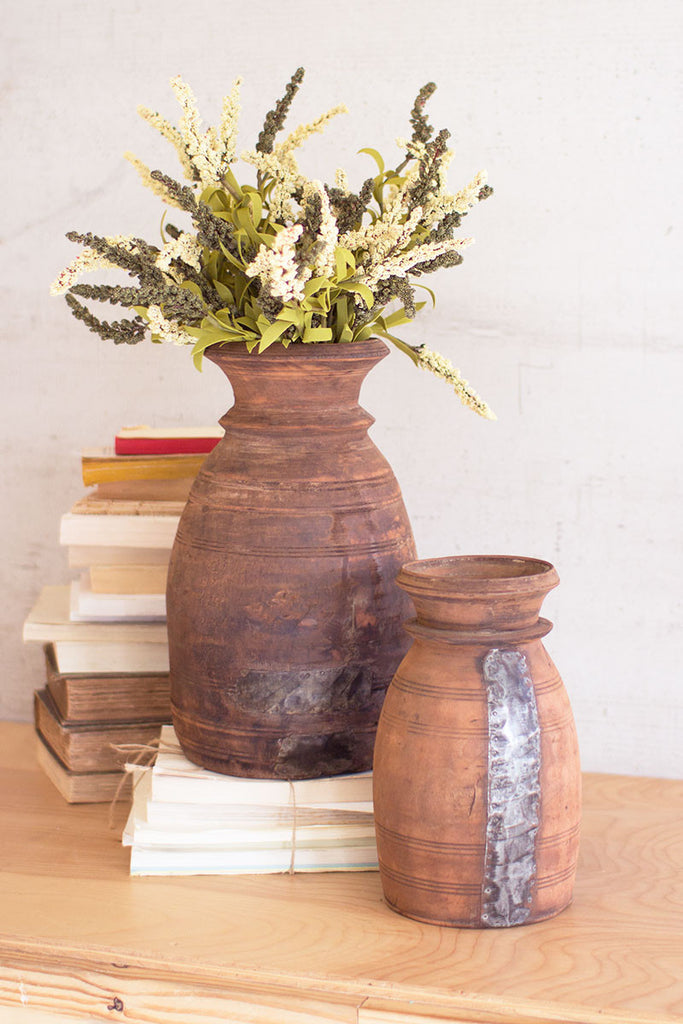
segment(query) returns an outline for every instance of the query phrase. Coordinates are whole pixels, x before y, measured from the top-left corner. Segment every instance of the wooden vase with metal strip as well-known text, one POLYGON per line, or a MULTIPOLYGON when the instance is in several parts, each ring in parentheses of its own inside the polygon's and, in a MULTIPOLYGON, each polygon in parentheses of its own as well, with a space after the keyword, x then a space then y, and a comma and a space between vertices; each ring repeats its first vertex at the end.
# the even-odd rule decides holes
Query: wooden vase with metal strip
POLYGON ((374 763, 374 803, 381 877, 386 901, 396 911, 419 920, 446 926, 501 927, 533 923, 556 915, 571 902, 578 853, 580 810, 580 772, 576 731, 565 687, 541 640, 553 626, 539 615, 541 602, 560 579, 552 565, 537 559, 502 556, 468 556, 417 561, 404 566, 397 581, 412 599, 418 616, 405 626, 414 641, 389 687, 377 733, 374 763))

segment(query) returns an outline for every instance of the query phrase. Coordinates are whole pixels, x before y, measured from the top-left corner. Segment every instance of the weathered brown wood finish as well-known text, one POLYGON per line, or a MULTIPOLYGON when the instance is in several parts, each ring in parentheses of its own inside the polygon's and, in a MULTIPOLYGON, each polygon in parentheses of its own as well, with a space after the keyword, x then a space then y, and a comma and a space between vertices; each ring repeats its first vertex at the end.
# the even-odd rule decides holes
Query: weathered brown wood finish
POLYGON ((408 644, 401 626, 409 611, 409 600, 394 584, 400 565, 414 557, 414 543, 399 489, 389 465, 366 434, 373 420, 357 403, 365 374, 388 353, 382 341, 348 345, 276 345, 263 354, 250 355, 242 344, 210 349, 208 355, 231 380, 236 402, 223 419, 225 437, 203 463, 182 517, 170 563, 167 602, 174 726, 188 758, 213 770, 248 776, 303 778, 370 768, 375 730, 386 688, 408 644))
POLYGON ((123 1024, 408 1024, 560 1024, 680 1024, 683 1019, 683 845, 683 782, 592 774, 585 778, 581 852, 574 902, 562 915, 526 929, 446 929, 423 924, 391 912, 384 904, 378 872, 222 877, 130 878, 120 832, 128 807, 120 806, 117 831, 108 827, 109 809, 104 805, 67 806, 35 762, 33 729, 29 724, 0 723, 0 1021, 5 1024, 111 1021, 123 1024))
POLYGON ((568 698, 560 677, 540 640, 552 626, 538 615, 543 597, 559 581, 553 566, 537 560, 500 557, 467 557, 416 562, 403 568, 398 582, 414 600, 418 618, 406 626, 414 641, 389 688, 378 730, 375 754, 375 813, 382 883, 387 901, 397 911, 420 920, 452 926, 498 927, 535 922, 555 915, 571 902, 578 852, 580 809, 580 781, 577 737, 568 698))

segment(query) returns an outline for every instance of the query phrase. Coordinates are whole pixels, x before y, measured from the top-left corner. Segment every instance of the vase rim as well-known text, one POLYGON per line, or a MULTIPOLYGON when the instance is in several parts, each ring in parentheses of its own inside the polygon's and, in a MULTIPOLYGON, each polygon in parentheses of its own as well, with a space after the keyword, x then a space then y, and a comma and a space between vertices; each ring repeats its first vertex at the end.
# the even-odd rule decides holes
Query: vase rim
POLYGON ((465 593, 479 592, 484 588, 488 593, 541 589, 546 592, 559 584, 559 576, 554 566, 548 561, 534 557, 506 555, 464 555, 440 557, 415 561, 404 565, 399 573, 398 582, 404 589, 435 593, 461 591, 465 593))
POLYGON ((364 341, 348 342, 344 343, 334 342, 301 343, 295 342, 286 347, 278 342, 273 344, 263 353, 258 353, 255 348, 250 354, 244 342, 217 343, 207 348, 203 354, 213 362, 232 356, 243 358, 252 356, 260 362, 285 360, 295 358, 314 358, 342 360, 350 361, 371 358, 375 361, 379 361, 389 353, 389 347, 381 339, 374 337, 364 341))

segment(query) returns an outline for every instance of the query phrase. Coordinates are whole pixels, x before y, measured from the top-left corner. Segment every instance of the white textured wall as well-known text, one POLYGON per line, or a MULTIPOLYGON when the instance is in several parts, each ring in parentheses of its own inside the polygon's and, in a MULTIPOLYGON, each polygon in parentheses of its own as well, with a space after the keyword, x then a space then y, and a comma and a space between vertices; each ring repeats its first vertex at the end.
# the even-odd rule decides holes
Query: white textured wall
POLYGON ((73 0, 28 0, 5 11, 2 50, 2 264, 0 278, 4 367, 1 402, 3 569, 1 716, 30 718, 32 691, 43 678, 39 651, 21 647, 21 622, 43 584, 69 578, 57 540, 59 517, 80 494, 78 449, 108 442, 121 423, 210 422, 224 411, 229 397, 215 367, 196 375, 185 350, 157 347, 113 348, 72 320, 62 301, 48 297, 48 284, 76 251, 62 236, 69 229, 156 235, 161 210, 120 156, 126 149, 175 173, 172 153, 134 113, 139 102, 176 117, 167 79, 180 72, 192 85, 208 120, 217 117, 220 99, 238 73, 245 77, 242 145, 252 145, 263 117, 292 71, 303 63, 308 76, 291 115, 296 124, 344 99, 352 112, 307 146, 303 169, 328 180, 341 163, 358 183, 371 166, 354 152, 367 144, 391 153, 395 137, 408 132, 407 114, 419 85, 433 78, 440 88, 430 104, 434 123, 451 129, 457 154, 450 179, 455 187, 484 165, 497 192, 464 223, 478 240, 462 267, 439 274, 438 305, 404 333, 449 355, 494 407, 500 420, 490 425, 461 408, 442 383, 419 373, 397 352, 372 374, 363 401, 378 419, 373 433, 402 484, 421 555, 488 552, 531 554, 554 561, 563 581, 545 606, 556 627, 547 644, 571 692, 586 769, 660 775, 681 773, 681 572, 681 60, 683 8, 678 0, 528 0, 349 2, 325 7, 307 0, 252 3, 118 0, 115 5, 73 0))

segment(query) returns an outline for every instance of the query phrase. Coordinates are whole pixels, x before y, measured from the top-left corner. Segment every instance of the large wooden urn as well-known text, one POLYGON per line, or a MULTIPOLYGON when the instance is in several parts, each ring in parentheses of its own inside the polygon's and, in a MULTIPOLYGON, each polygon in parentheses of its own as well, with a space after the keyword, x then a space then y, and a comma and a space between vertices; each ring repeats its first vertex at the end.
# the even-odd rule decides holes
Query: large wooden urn
POLYGON ((170 562, 167 603, 173 721, 184 753, 196 764, 227 774, 294 779, 359 771, 371 768, 375 731, 386 688, 409 643, 401 625, 410 612, 410 600, 395 584, 400 565, 415 558, 412 534, 396 478, 367 433, 373 419, 357 403, 363 378, 389 351, 381 340, 360 343, 275 345, 262 354, 250 354, 241 343, 208 349, 207 356, 227 375, 234 391, 234 405, 221 421, 226 434, 203 464, 180 522, 170 562))
POLYGON ((419 920, 447 926, 500 927, 533 923, 557 914, 571 902, 578 852, 580 812, 580 776, 577 738, 572 713, 563 683, 540 639, 553 627, 538 614, 545 594, 559 582, 555 569, 547 562, 527 557, 465 556, 415 562, 404 567, 397 581, 413 600, 418 617, 406 625, 414 641, 389 688, 377 732, 374 769, 374 805, 381 878, 387 903, 400 913, 419 920))

